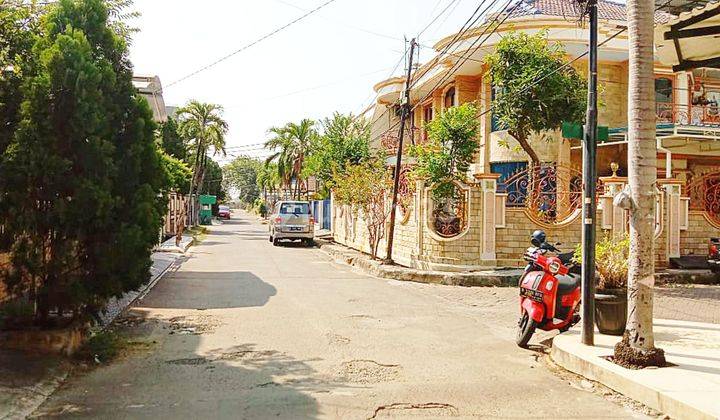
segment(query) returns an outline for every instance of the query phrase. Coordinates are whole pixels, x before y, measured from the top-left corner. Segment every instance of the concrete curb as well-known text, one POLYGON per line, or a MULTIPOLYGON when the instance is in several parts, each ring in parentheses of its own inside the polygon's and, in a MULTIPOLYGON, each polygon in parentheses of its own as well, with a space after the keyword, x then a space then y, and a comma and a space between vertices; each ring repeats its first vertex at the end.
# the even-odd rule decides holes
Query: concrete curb
POLYGON ((664 388, 657 379, 653 380, 650 376, 654 374, 659 370, 630 370, 617 365, 601 357, 606 354, 612 354, 612 349, 605 346, 588 347, 580 344, 579 332, 575 329, 554 338, 551 353, 552 360, 560 366, 587 379, 598 382, 616 391, 625 396, 640 402, 647 406, 666 414, 673 418, 682 419, 705 420, 718 419, 717 414, 692 405, 683 399, 682 394, 686 394, 690 391, 677 390, 664 388))
POLYGON ((355 267, 370 275, 381 278, 413 282, 472 287, 512 287, 517 285, 522 271, 517 269, 505 270, 493 270, 455 273, 451 272, 426 271, 394 265, 384 265, 379 261, 373 260, 367 255, 358 251, 333 243, 316 239, 319 248, 336 261, 355 267))
POLYGON ((713 273, 709 270, 698 270, 676 269, 668 269, 657 273, 656 274, 656 285, 686 284, 719 285, 720 283, 720 275, 713 273))

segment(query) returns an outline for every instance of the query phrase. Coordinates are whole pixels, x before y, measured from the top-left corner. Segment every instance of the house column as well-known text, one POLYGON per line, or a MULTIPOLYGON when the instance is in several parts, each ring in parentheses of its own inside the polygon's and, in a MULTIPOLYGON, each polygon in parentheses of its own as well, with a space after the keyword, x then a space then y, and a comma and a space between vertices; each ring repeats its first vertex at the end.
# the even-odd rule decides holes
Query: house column
POLYGON ((480 174, 475 176, 479 183, 481 191, 482 215, 481 213, 482 227, 482 233, 480 246, 481 254, 481 259, 485 261, 496 261, 496 192, 498 175, 494 174, 480 174))
POLYGON ((475 174, 491 174, 491 168, 490 162, 491 154, 491 142, 492 122, 491 107, 492 103, 491 98, 491 84, 487 81, 481 78, 479 87, 480 91, 479 98, 479 110, 482 115, 480 118, 480 126, 478 143, 478 150, 475 161, 471 170, 475 174))
POLYGON ((666 238, 667 243, 666 250, 666 261, 670 258, 680 258, 680 241, 681 219, 681 193, 682 181, 673 179, 657 180, 664 191, 664 197, 660 198, 665 202, 665 211, 663 223, 667 233, 666 238))

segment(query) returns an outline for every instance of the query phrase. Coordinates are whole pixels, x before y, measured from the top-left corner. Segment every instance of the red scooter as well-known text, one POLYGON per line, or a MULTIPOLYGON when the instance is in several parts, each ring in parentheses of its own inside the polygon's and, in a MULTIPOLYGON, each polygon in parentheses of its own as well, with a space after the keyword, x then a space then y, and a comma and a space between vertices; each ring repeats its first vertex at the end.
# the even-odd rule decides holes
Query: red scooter
POLYGON ((529 263, 519 282, 520 290, 520 316, 516 341, 520 347, 526 348, 530 339, 537 328, 547 331, 555 330, 566 331, 580 321, 579 306, 581 296, 579 266, 572 265, 572 253, 563 254, 553 245, 547 243, 545 232, 536 230, 531 237, 532 247, 528 248, 523 258, 529 263))

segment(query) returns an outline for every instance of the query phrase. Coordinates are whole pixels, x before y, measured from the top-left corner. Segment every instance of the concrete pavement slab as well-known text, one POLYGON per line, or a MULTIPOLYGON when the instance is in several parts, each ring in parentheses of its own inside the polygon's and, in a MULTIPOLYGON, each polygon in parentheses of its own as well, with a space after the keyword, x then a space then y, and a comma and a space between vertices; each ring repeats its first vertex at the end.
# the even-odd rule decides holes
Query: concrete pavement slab
POLYGON ((554 361, 564 368, 609 387, 652 408, 679 419, 720 419, 720 325, 685 321, 656 319, 654 326, 656 346, 665 350, 667 361, 675 366, 670 367, 635 370, 623 368, 606 359, 613 354, 614 346, 621 338, 595 333, 595 346, 586 346, 580 343, 580 329, 576 328, 554 338, 551 355, 554 361))

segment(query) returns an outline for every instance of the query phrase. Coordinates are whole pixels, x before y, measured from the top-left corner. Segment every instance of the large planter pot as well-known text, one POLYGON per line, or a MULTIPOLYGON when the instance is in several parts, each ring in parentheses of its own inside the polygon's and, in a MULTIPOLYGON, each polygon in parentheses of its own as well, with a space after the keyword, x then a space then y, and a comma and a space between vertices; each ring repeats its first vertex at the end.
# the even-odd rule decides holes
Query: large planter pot
POLYGON ((625 331, 627 320, 627 291, 624 289, 606 289, 604 290, 598 290, 595 296, 595 323, 599 330, 603 334, 621 336, 625 331))

